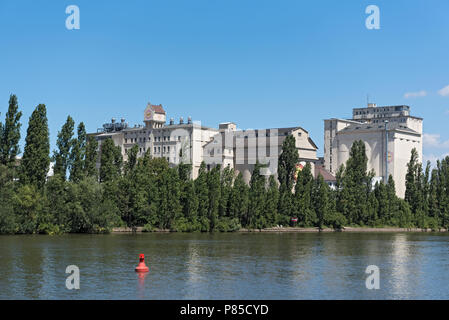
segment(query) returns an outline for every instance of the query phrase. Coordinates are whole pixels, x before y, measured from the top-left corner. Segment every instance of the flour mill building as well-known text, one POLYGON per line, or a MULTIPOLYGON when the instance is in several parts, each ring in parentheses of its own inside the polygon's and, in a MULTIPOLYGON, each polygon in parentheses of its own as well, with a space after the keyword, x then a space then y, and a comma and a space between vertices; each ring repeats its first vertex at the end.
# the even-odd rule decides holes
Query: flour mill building
POLYGON ((352 119, 339 119, 335 118, 324 120, 324 165, 326 170, 335 175, 341 165, 345 164, 349 157, 349 152, 354 141, 361 140, 365 142, 366 152, 368 159, 368 170, 374 169, 377 181, 384 180, 391 174, 395 182, 398 196, 404 197, 405 191, 405 177, 408 163, 413 148, 417 149, 420 161, 422 161, 422 131, 423 119, 410 115, 410 107, 405 105, 393 106, 379 106, 371 103, 365 108, 353 108, 352 119))
MULTIPOLYGON (((182 116, 176 124, 172 117, 167 124, 166 113, 162 105, 154 105, 149 102, 144 112, 143 125, 137 125, 130 128, 123 118, 119 123, 113 118, 111 123, 107 123, 96 133, 92 133, 99 143, 99 149, 101 153, 101 143, 106 139, 112 139, 115 145, 120 147, 125 162, 127 159, 127 151, 135 145, 139 148, 138 157, 142 156, 148 151, 152 157, 164 157, 172 167, 182 162, 192 164, 192 178, 196 179, 200 165, 204 161, 209 169, 219 164, 223 167, 228 166, 235 169, 236 173, 241 172, 248 183, 256 161, 269 165, 262 173, 267 175, 275 174, 277 169, 277 161, 284 139, 291 134, 295 137, 297 150, 302 163, 310 162, 313 166, 318 159, 316 155, 317 147, 310 137, 308 132, 301 127, 264 129, 258 130, 238 130, 236 124, 231 122, 221 123, 218 128, 205 127, 198 122, 193 122, 189 116, 186 123, 182 116)), ((101 166, 99 156, 97 166, 101 166)))

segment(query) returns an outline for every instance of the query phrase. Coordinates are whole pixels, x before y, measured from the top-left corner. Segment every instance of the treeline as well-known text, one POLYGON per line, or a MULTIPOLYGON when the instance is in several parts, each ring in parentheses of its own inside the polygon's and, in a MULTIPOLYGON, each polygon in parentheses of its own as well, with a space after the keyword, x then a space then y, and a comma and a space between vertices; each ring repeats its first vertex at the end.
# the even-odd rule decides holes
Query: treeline
POLYGON ((336 188, 332 189, 320 176, 314 179, 310 163, 297 173, 296 166, 299 160, 293 135, 285 138, 278 161, 278 177, 262 175, 263 165, 256 163, 249 185, 245 183, 241 173, 237 174, 228 167, 215 166, 209 171, 202 162, 197 179, 190 179, 192 167, 186 163, 171 168, 165 158, 152 158, 148 152, 138 159, 138 145, 128 150, 128 162, 123 161, 121 151, 110 138, 102 142, 100 156, 97 152, 98 144, 94 138, 88 137, 83 122, 77 125, 69 115, 57 136, 56 149, 50 154, 49 136, 45 104, 38 105, 29 120, 22 160, 18 161, 21 119, 16 97, 11 95, 4 123, 0 123, 0 233, 107 233, 114 227, 127 227, 143 226, 146 231, 161 229, 186 232, 236 231, 241 228, 260 229, 280 225, 339 229, 345 226, 398 227, 447 228, 449 215, 449 157, 438 163, 436 168, 431 171, 429 163, 424 171, 418 162, 416 149, 412 153, 408 168, 405 200, 397 198, 393 179, 373 185, 374 172, 367 172, 367 160, 364 142, 358 141, 353 144, 348 162, 338 170, 336 188), (54 162, 54 175, 46 179, 50 161, 54 162), (96 168, 97 159, 101 163, 100 170, 96 168), (291 217, 296 217, 299 221, 293 222, 291 217))

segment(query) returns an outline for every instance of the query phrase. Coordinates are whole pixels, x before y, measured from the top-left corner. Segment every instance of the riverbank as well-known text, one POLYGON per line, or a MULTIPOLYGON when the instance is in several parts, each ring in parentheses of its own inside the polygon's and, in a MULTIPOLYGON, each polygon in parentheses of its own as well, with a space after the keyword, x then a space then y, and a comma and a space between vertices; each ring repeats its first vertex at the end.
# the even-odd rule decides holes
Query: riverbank
MULTIPOLYGON (((299 233, 322 232, 447 232, 447 229, 441 229, 437 231, 432 231, 431 229, 413 228, 405 228, 387 227, 383 228, 363 227, 345 227, 340 230, 336 230, 331 228, 327 228, 319 230, 318 228, 310 228, 288 227, 271 227, 273 228, 257 229, 249 229, 243 228, 237 231, 242 233, 259 232, 267 233, 272 232, 282 232, 299 233)), ((112 233, 140 233, 144 232, 142 227, 129 228, 127 227, 122 227, 118 228, 113 228, 112 233)), ((167 233, 172 231, 168 229, 156 229, 151 232, 167 233)))

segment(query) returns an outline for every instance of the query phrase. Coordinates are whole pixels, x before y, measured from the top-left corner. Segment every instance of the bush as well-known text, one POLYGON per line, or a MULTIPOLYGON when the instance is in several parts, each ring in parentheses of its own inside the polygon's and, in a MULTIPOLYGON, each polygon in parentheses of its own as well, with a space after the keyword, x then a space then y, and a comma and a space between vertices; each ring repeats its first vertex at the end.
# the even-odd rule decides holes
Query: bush
POLYGON ((237 231, 241 229, 241 225, 237 218, 230 218, 226 217, 224 218, 220 218, 216 226, 216 230, 222 232, 233 232, 237 231))
POLYGON ((157 228, 150 223, 148 223, 144 225, 142 229, 142 232, 154 232, 157 228))

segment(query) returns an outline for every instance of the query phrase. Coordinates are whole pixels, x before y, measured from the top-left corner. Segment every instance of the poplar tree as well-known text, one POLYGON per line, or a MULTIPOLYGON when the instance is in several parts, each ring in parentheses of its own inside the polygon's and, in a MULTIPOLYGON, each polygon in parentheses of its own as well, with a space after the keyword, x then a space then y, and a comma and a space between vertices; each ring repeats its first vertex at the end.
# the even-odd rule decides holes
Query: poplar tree
POLYGON ((234 170, 227 166, 221 171, 220 190, 219 215, 219 217, 229 217, 229 203, 231 194, 234 175, 234 170))
POLYGON ((218 222, 219 207, 220 201, 220 172, 221 166, 217 164, 207 175, 207 182, 209 203, 208 208, 208 217, 211 231, 214 230, 218 222))
POLYGON ((305 227, 309 227, 315 225, 316 221, 316 214, 312 204, 312 198, 311 200, 314 179, 312 175, 310 163, 307 163, 303 169, 299 172, 296 183, 295 187, 294 206, 294 212, 298 219, 301 225, 305 227))
POLYGON ((100 162, 101 160, 100 175, 100 182, 106 182, 111 181, 119 177, 121 173, 122 163, 122 157, 120 147, 114 145, 113 139, 108 138, 102 143, 101 148, 101 155, 100 162))
POLYGON ((253 228, 263 229, 267 224, 264 215, 265 199, 265 189, 266 181, 265 176, 261 175, 261 168, 263 167, 258 161, 254 167, 250 182, 249 199, 249 207, 248 209, 245 223, 253 228))
POLYGON ((279 197, 278 183, 273 175, 270 175, 268 183, 268 189, 266 194, 265 211, 265 215, 267 223, 267 226, 273 226, 277 223, 278 219, 278 214, 277 209, 278 205, 279 197))
POLYGON ((330 192, 329 187, 322 177, 322 175, 318 175, 314 182, 313 193, 313 203, 317 218, 316 223, 317 227, 321 230, 324 226, 331 218, 331 207, 329 194, 330 192))
POLYGON ((243 226, 244 224, 244 220, 247 214, 248 208, 248 201, 249 189, 243 178, 243 176, 240 171, 236 178, 231 192, 229 208, 229 214, 231 218, 237 218, 243 226))
POLYGON ((96 164, 97 164, 98 154, 97 150, 98 146, 98 142, 97 141, 93 136, 89 136, 87 139, 86 152, 83 171, 84 171, 85 175, 89 177, 93 177, 97 178, 98 174, 96 164))
POLYGON ((84 170, 86 153, 87 137, 85 127, 83 121, 78 125, 77 132, 77 138, 72 140, 72 147, 71 149, 69 166, 70 170, 70 180, 73 181, 78 182, 87 176, 84 170))
POLYGON ((337 208, 347 219, 350 224, 363 224, 367 222, 369 218, 369 213, 367 205, 368 196, 371 191, 371 185, 373 176, 373 172, 367 173, 367 159, 364 142, 360 140, 354 142, 351 148, 349 156, 345 166, 342 166, 337 173, 337 184, 339 191, 337 208))
POLYGON ((125 173, 131 173, 134 169, 137 163, 137 157, 139 150, 139 148, 137 144, 134 145, 128 150, 127 151, 128 160, 125 166, 125 173))
POLYGON ((176 169, 172 168, 169 168, 162 173, 161 186, 161 195, 160 216, 161 214, 160 223, 160 227, 164 229, 171 229, 174 225, 176 220, 181 217, 182 209, 180 202, 180 188, 179 177, 176 169))
POLYGON ((30 183, 36 185, 39 189, 44 186, 49 168, 50 160, 49 154, 50 148, 49 139, 48 122, 46 112, 46 108, 44 104, 39 104, 33 112, 30 118, 25 141, 25 147, 20 169, 21 175, 21 181, 25 183, 30 183))
POLYGON ((294 180, 294 174, 299 160, 299 156, 295 144, 295 139, 291 134, 284 139, 282 146, 282 150, 278 160, 278 178, 280 185, 280 196, 278 210, 282 218, 281 223, 288 224, 293 213, 293 200, 292 191, 294 180))
POLYGON ((406 184, 405 199, 409 204, 414 217, 413 222, 414 220, 415 225, 422 228, 426 227, 423 204, 424 200, 423 189, 423 185, 424 175, 422 171, 422 164, 418 160, 418 152, 414 147, 411 152, 410 160, 407 165, 406 184))
POLYGON ((203 161, 200 166, 197 179, 195 181, 195 190, 198 197, 198 220, 201 226, 201 231, 209 231, 210 226, 208 218, 209 208, 209 201, 208 180, 208 175, 206 171, 206 166, 203 161))
POLYGON ((184 227, 185 231, 195 231, 200 230, 197 219, 198 203, 198 197, 195 190, 195 185, 194 180, 190 179, 191 175, 192 165, 190 164, 185 164, 181 162, 178 166, 178 173, 180 181, 180 186, 181 190, 180 201, 184 219, 185 217, 186 224, 184 227))
POLYGON ((4 126, 0 121, 0 163, 9 167, 13 167, 15 164, 16 157, 19 152, 20 154, 19 140, 20 142, 20 133, 21 123, 19 122, 23 112, 18 111, 18 106, 17 97, 14 95, 10 95, 8 111, 5 117, 5 122, 4 126))
POLYGON ((282 188, 286 190, 291 191, 293 186, 294 180, 294 175, 299 159, 298 151, 297 151, 295 143, 296 143, 295 139, 293 135, 289 135, 284 139, 282 146, 282 150, 278 160, 278 179, 282 188))
POLYGON ((67 169, 69 168, 70 164, 70 152, 72 147, 73 141, 72 139, 74 131, 74 120, 68 115, 66 122, 62 127, 60 132, 58 132, 56 144, 59 149, 54 151, 53 159, 55 162, 53 170, 55 175, 58 174, 64 179, 66 178, 67 169))

